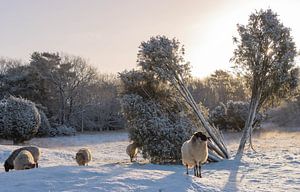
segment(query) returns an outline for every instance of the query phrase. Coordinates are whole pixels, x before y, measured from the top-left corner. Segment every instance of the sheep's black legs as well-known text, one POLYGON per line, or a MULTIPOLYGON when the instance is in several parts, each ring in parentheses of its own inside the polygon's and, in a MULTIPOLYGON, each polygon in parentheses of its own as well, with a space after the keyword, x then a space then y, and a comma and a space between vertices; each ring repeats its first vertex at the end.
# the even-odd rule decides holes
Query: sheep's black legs
POLYGON ((201 171, 201 165, 199 165, 198 169, 199 167, 199 177, 202 178, 201 171))
MULTIPOLYGON (((195 165, 194 168, 194 176, 201 178, 202 178, 201 171, 201 164, 199 165, 195 165)), ((186 165, 186 174, 188 175, 189 174, 188 171, 188 165, 186 165)))
POLYGON ((198 176, 198 165, 195 165, 194 168, 194 176, 198 176))
POLYGON ((35 167, 38 168, 38 163, 36 163, 35 167))
POLYGON ((189 174, 188 171, 188 165, 186 165, 186 174, 188 175, 189 174))

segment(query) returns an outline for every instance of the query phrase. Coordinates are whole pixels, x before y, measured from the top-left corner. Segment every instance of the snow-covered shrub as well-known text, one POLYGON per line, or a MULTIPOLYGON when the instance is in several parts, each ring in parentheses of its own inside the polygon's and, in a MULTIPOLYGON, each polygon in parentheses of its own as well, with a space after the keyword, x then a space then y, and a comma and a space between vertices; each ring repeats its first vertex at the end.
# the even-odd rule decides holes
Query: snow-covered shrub
POLYGON ((202 102, 199 102, 198 105, 199 108, 202 113, 203 113, 204 117, 208 119, 209 115, 209 109, 205 106, 204 106, 202 102))
POLYGON ((50 130, 50 135, 48 136, 71 136, 76 134, 76 132, 75 128, 65 125, 58 125, 60 126, 52 127, 50 130))
POLYGON ((47 136, 51 136, 51 126, 47 117, 43 111, 39 110, 39 112, 41 119, 41 123, 36 136, 43 137, 47 136))
POLYGON ((300 125, 300 117, 299 119, 300 113, 300 95, 293 100, 289 100, 285 102, 283 102, 280 106, 269 111, 268 110, 268 115, 272 123, 274 123, 281 127, 299 127, 300 125))
POLYGON ((222 103, 220 103, 220 105, 216 107, 212 110, 210 111, 209 116, 209 121, 213 124, 221 129, 225 129, 227 128, 226 113, 226 106, 222 103))
MULTIPOLYGON (((244 128, 245 122, 247 119, 248 114, 249 110, 249 103, 245 102, 237 101, 231 101, 231 100, 226 103, 226 105, 222 103, 210 112, 209 118, 210 122, 216 126, 220 129, 227 130, 233 130, 240 131, 244 128)), ((255 118, 254 121, 254 125, 257 129, 259 127, 262 120, 263 120, 263 116, 261 113, 257 113, 255 118)))
POLYGON ((15 97, 11 96, 1 100, 0 105, 0 137, 12 140, 16 143, 20 143, 30 139, 34 137, 37 132, 41 122, 40 117, 38 110, 33 102, 20 98, 15 97))
POLYGON ((133 140, 142 151, 143 157, 149 159, 153 163, 170 163, 179 162, 181 158, 181 151, 180 151, 182 143, 188 139, 192 133, 196 130, 187 117, 179 115, 173 119, 169 118, 162 110, 162 106, 152 101, 146 101, 140 96, 132 94, 133 95, 125 95, 122 100, 122 107, 128 120, 127 125, 130 140, 133 140))

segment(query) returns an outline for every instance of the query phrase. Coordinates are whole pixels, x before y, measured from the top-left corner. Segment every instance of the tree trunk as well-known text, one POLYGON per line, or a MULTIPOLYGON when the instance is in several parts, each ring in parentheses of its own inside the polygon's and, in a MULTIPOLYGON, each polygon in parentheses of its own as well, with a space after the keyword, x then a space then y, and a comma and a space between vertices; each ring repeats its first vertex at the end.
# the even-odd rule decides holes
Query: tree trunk
MULTIPOLYGON (((222 136, 220 132, 212 126, 209 123, 205 118, 202 113, 198 106, 194 100, 191 94, 183 82, 179 79, 177 79, 177 80, 179 87, 177 88, 186 101, 194 111, 197 117, 200 121, 204 128, 207 132, 211 138, 213 142, 212 144, 214 144, 217 146, 214 148, 211 147, 209 150, 211 150, 216 151, 216 152, 221 158, 216 159, 214 160, 218 161, 222 158, 227 158, 227 160, 230 156, 228 152, 225 144, 224 144, 222 136)), ((173 81, 173 83, 176 87, 176 85, 173 81)))
MULTIPOLYGON (((209 123, 205 118, 198 106, 193 97, 186 86, 182 76, 177 74, 173 70, 173 76, 169 80, 173 86, 177 89, 181 96, 184 98, 188 105, 192 108, 200 122, 201 123, 213 142, 211 144, 217 146, 209 148, 209 152, 211 152, 215 151, 216 153, 217 154, 213 155, 219 158, 215 158, 211 157, 216 161, 220 161, 223 158, 227 158, 227 160, 230 156, 225 144, 224 141, 223 137, 219 130, 214 127, 211 125, 209 123)), ((170 67, 169 71, 172 71, 172 68, 170 67)), ((211 155, 209 156, 214 156, 212 155, 214 154, 210 153, 211 155)))
POLYGON ((62 126, 65 122, 65 98, 63 93, 62 92, 61 90, 60 93, 60 112, 59 121, 61 122, 59 122, 62 126))
POLYGON ((242 154, 243 154, 246 142, 249 140, 252 129, 253 124, 256 114, 259 102, 261 97, 261 92, 259 88, 256 92, 253 92, 251 99, 249 111, 247 120, 244 127, 242 138, 241 138, 239 147, 236 156, 242 156, 242 154))
POLYGON ((69 105, 69 111, 66 118, 67 123, 70 123, 70 119, 72 115, 73 111, 73 98, 71 97, 69 98, 70 102, 69 100, 70 104, 69 105))
POLYGON ((202 124, 204 128, 212 139, 213 141, 221 151, 222 152, 222 156, 220 153, 217 154, 221 155, 221 157, 226 158, 228 159, 230 156, 224 143, 222 140, 220 133, 219 134, 218 130, 214 130, 213 128, 205 118, 201 112, 201 111, 198 106, 194 100, 192 96, 184 84, 183 83, 183 88, 185 93, 187 94, 189 99, 190 99, 192 105, 191 106, 202 124), (217 136, 214 132, 214 131, 218 132, 219 135, 217 136))
POLYGON ((82 134, 84 131, 84 127, 83 114, 83 105, 81 102, 81 130, 82 134))

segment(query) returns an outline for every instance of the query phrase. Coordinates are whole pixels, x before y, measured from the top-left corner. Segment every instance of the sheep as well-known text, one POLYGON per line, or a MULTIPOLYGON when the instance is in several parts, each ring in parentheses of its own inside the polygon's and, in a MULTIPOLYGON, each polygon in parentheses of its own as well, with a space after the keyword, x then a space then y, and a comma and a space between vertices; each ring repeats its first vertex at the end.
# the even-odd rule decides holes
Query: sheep
POLYGON ((13 163, 15 170, 19 170, 30 169, 35 167, 35 164, 33 156, 30 152, 26 150, 22 150, 22 151, 18 153, 18 154, 14 160, 13 163))
POLYGON ((192 135, 190 139, 184 142, 181 148, 182 158, 182 162, 186 167, 186 173, 188 176, 188 168, 194 168, 194 175, 201 178, 202 177, 201 172, 201 165, 207 161, 208 156, 208 152, 207 141, 209 138, 201 132, 197 132, 192 135))
POLYGON ((88 165, 88 164, 92 159, 91 152, 90 150, 86 148, 83 148, 79 150, 76 154, 76 162, 77 162, 79 166, 83 166, 88 165))
POLYGON ((38 169, 38 161, 40 157, 41 153, 39 148, 34 146, 26 146, 28 147, 24 147, 14 150, 11 154, 7 159, 4 164, 5 171, 8 172, 9 172, 10 169, 14 169, 14 164, 13 162, 17 156, 22 150, 26 150, 30 152, 32 155, 34 159, 36 169, 37 167, 38 169))
POLYGON ((136 158, 136 162, 137 160, 138 147, 137 145, 134 141, 133 143, 129 144, 126 149, 126 152, 130 158, 130 162, 133 162, 133 158, 136 158))

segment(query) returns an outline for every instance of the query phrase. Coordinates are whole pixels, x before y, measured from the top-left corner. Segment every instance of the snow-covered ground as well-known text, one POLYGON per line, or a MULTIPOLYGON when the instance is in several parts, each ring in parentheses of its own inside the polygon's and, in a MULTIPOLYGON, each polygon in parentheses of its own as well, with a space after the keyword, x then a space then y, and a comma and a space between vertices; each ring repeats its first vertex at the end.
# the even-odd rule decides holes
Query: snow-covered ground
MULTIPOLYGON (((254 140, 257 152, 247 152, 241 160, 230 159, 219 163, 213 163, 204 165, 202 171, 203 178, 197 178, 191 175, 187 176, 185 173, 185 168, 181 165, 153 165, 144 160, 139 157, 139 163, 130 163, 125 151, 128 141, 127 132, 117 132, 90 134, 80 134, 70 137, 44 138, 35 138, 29 143, 39 146, 43 152, 39 162, 40 168, 22 171, 11 171, 7 173, 0 169, 0 192, 13 191, 31 192, 38 191, 61 191, 70 192, 79 191, 81 192, 88 191, 154 191, 158 192, 191 191, 290 191, 300 191, 300 132, 298 128, 291 132, 269 131, 256 134, 254 140), (92 150, 93 159, 89 166, 83 167, 77 166, 74 157, 77 150, 82 147, 88 147, 92 150)), ((0 162, 2 165, 13 149, 19 148, 17 146, 9 145, 2 140, 0 143, 0 162)), ((238 145, 239 135, 235 133, 225 134, 226 140, 233 155, 238 145)))

